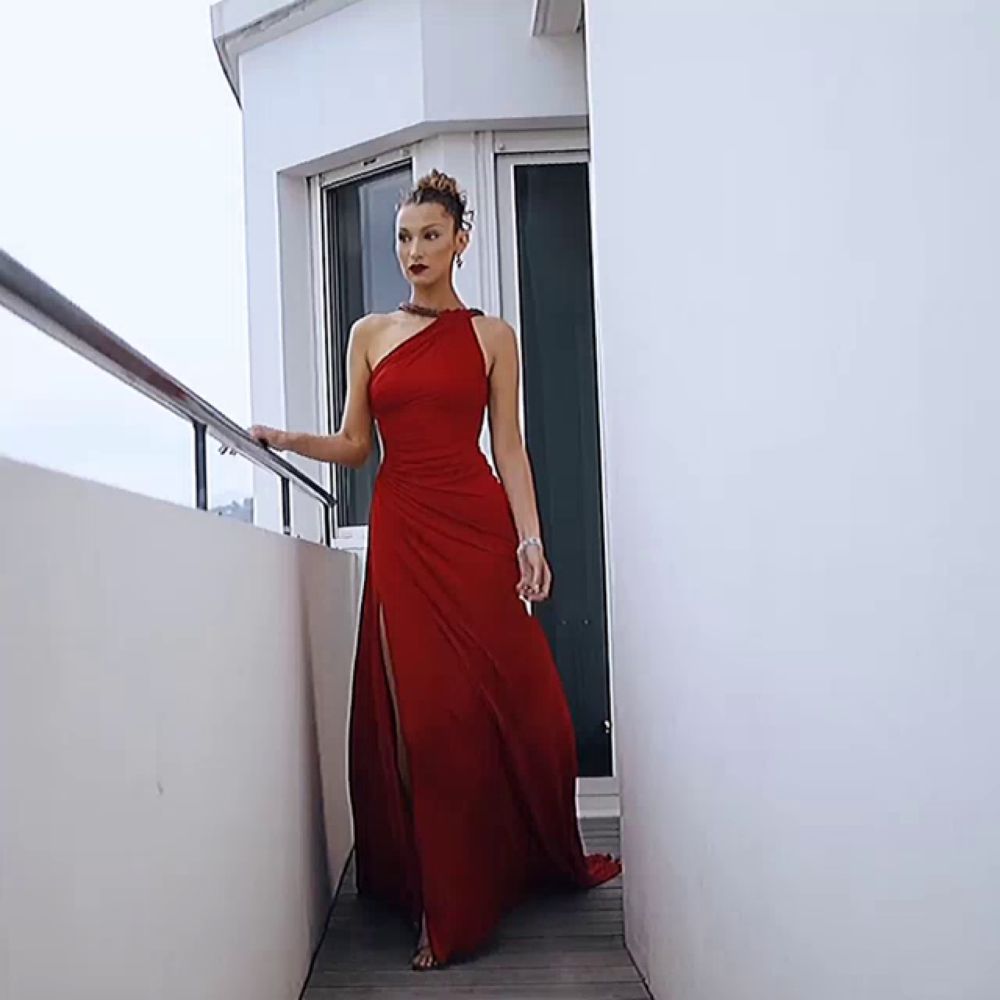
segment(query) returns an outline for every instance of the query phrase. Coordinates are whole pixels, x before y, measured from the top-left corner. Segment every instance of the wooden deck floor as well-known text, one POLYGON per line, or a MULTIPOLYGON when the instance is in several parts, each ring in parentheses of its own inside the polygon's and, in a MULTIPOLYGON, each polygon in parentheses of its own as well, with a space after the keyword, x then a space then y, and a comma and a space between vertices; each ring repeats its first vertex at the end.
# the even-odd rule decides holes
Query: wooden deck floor
MULTIPOLYGON (((505 1000, 648 1000, 650 996, 624 945, 620 878, 586 893, 533 900, 512 913, 502 924, 491 947, 473 960, 436 970, 416 972, 408 968, 415 938, 406 921, 356 897, 352 870, 348 870, 302 1000, 357 1000, 361 998, 471 1000, 498 998, 505 1000)), ((619 825, 616 819, 583 820, 583 830, 588 850, 619 854, 619 825)))

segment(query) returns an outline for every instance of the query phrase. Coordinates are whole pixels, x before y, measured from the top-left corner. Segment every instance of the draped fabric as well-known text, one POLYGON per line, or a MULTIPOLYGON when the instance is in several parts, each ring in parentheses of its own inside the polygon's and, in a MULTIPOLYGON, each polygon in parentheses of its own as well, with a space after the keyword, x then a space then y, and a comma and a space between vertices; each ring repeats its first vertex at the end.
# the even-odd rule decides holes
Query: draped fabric
POLYGON ((584 856, 575 809, 576 748, 574 731, 562 684, 543 630, 518 596, 517 535, 506 494, 478 445, 489 389, 483 354, 472 323, 475 309, 443 313, 381 360, 371 373, 368 394, 385 450, 371 504, 368 554, 357 642, 349 739, 349 764, 359 893, 387 900, 416 920, 425 911, 431 948, 440 962, 483 946, 505 911, 531 892, 590 888, 619 874, 620 864, 608 855, 584 856), (397 754, 396 712, 409 766, 410 796, 405 795, 397 754))

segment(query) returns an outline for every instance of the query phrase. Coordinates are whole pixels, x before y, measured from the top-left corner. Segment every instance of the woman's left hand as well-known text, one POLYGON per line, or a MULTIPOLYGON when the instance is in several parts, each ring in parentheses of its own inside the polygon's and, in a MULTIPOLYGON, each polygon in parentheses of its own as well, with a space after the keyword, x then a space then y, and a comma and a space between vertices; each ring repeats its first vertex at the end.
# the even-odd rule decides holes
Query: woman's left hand
POLYGON ((531 602, 538 602, 547 599, 550 592, 552 580, 552 574, 543 551, 540 547, 532 545, 524 548, 518 555, 518 561, 521 573, 521 577, 517 587, 518 596, 531 602))

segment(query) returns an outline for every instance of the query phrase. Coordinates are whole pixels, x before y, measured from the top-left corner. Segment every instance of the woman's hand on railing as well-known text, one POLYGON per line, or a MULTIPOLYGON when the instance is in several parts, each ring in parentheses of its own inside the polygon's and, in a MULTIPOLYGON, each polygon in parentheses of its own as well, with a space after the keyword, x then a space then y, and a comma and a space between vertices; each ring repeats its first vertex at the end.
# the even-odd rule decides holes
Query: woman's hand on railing
MULTIPOLYGON (((264 444, 273 449, 279 451, 285 450, 287 444, 288 432, 264 425, 252 425, 247 431, 248 435, 260 443, 264 444)), ((225 445, 219 445, 219 454, 236 454, 235 450, 225 445)))
MULTIPOLYGON (((247 434, 262 444, 278 451, 287 451, 315 461, 340 465, 350 468, 361 468, 372 452, 372 439, 354 440, 343 431, 330 435, 285 431, 264 425, 254 425, 247 429, 247 434)), ((222 444, 219 449, 220 453, 234 453, 231 447, 222 444)))

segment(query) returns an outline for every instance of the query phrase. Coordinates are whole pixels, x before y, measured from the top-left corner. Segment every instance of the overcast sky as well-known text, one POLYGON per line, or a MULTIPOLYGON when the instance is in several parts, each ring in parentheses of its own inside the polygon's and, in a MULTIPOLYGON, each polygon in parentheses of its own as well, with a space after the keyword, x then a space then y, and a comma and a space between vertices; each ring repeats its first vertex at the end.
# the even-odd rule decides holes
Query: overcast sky
MULTIPOLYGON (((173 0, 169 4, 116 0, 51 0, 4 5, 0 46, 0 247, 241 424, 249 423, 249 381, 244 272, 240 114, 212 46, 208 0, 173 0)), ((193 502, 191 427, 0 308, 0 453, 186 504, 193 502)), ((241 459, 220 456, 210 447, 209 485, 213 504, 250 493, 250 466, 241 459)))

